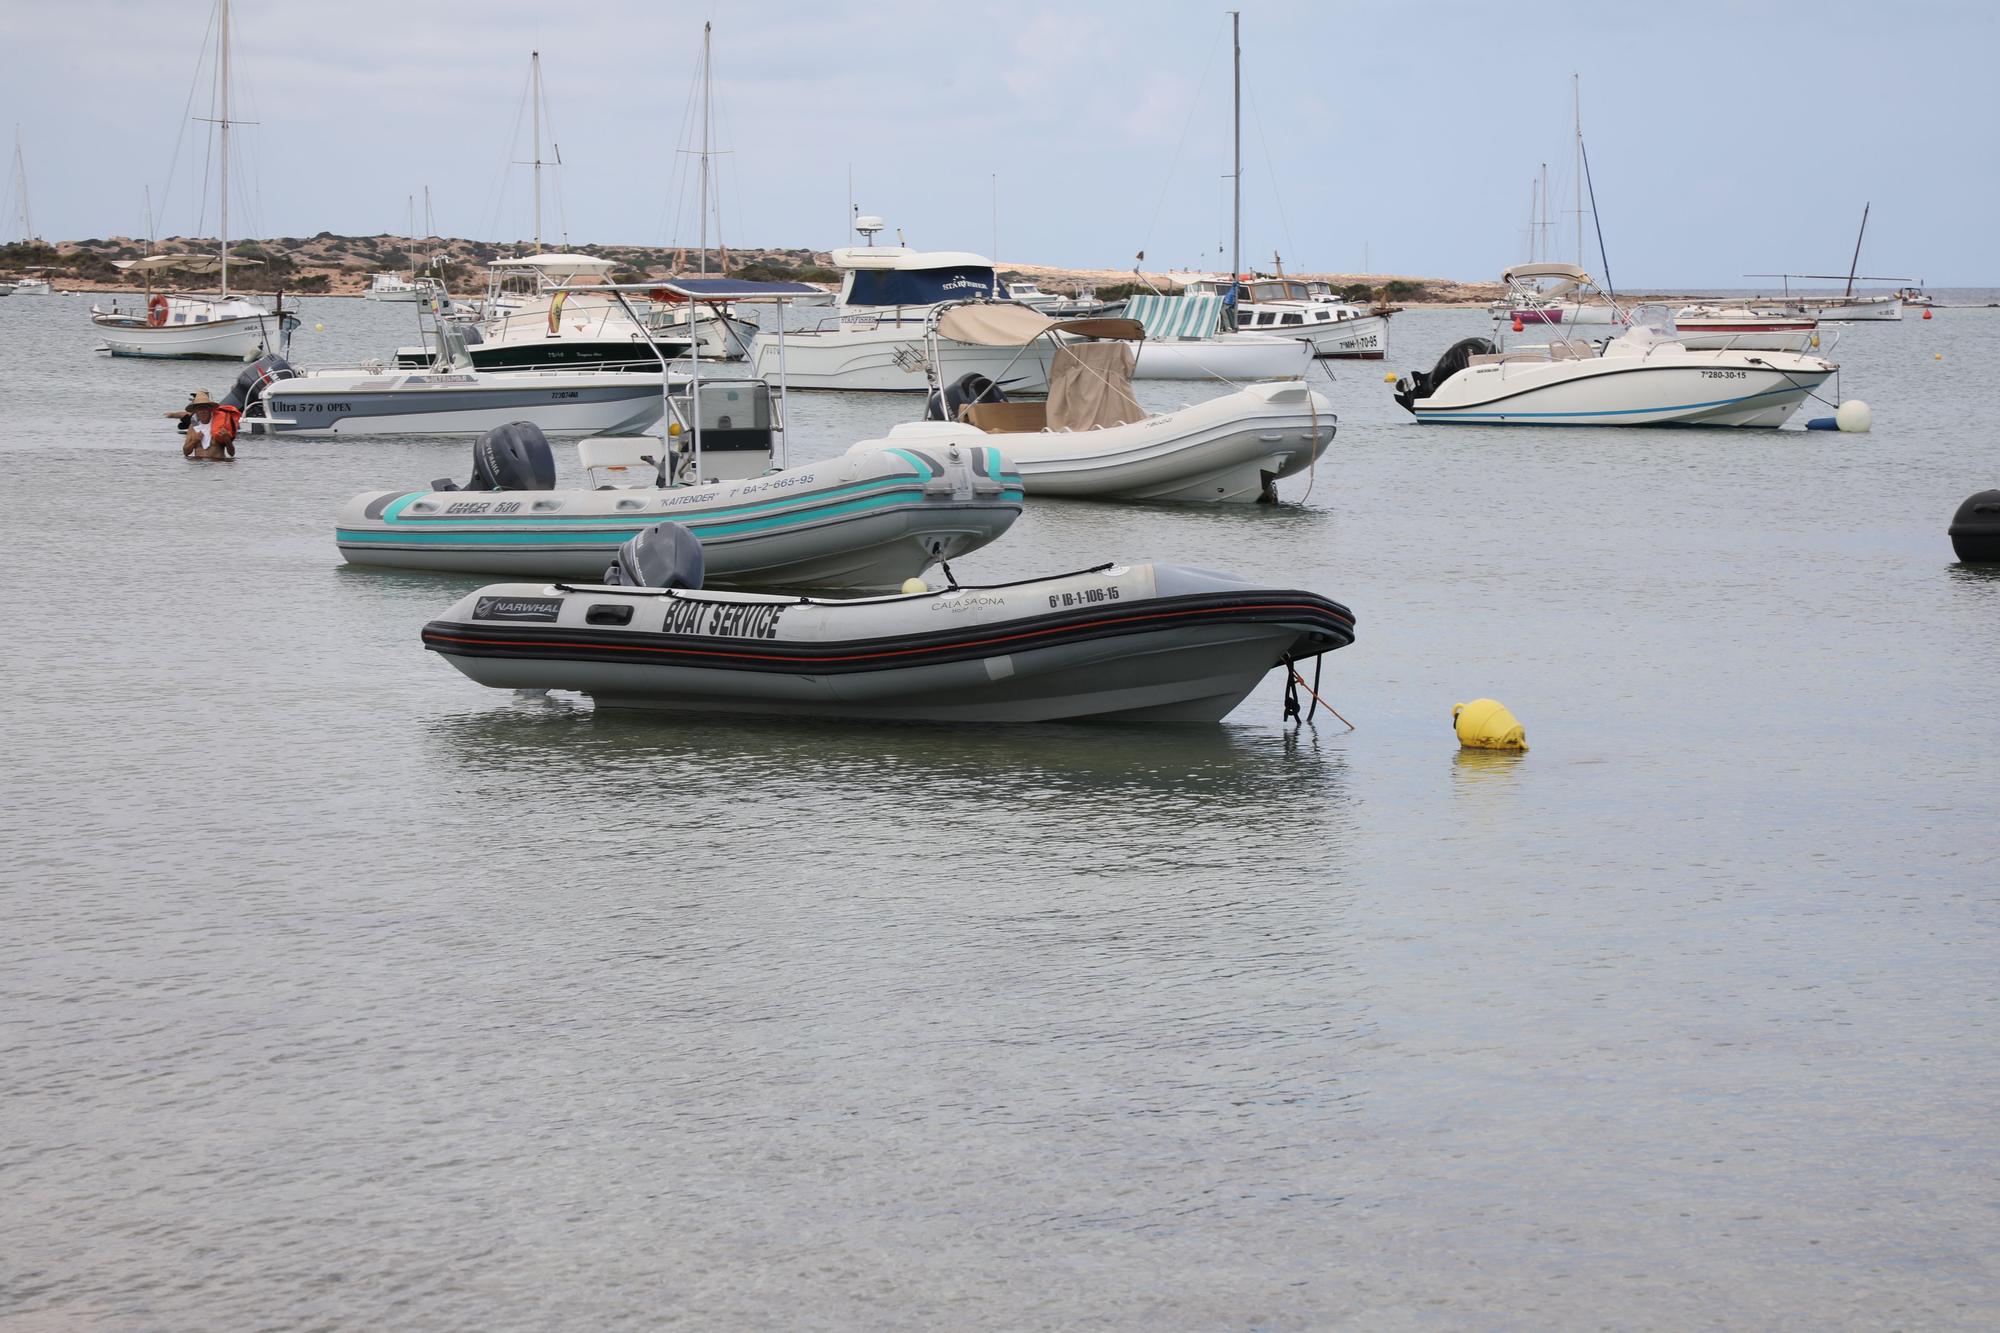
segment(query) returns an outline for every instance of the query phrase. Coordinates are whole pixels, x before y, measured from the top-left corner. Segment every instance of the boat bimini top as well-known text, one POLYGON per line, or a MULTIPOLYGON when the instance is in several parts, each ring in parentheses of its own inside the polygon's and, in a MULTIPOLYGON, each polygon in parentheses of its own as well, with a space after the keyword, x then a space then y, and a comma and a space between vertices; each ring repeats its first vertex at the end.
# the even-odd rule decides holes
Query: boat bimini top
POLYGON ((1057 320, 1026 306, 1009 302, 967 301, 941 306, 929 316, 927 331, 931 382, 926 415, 937 420, 963 420, 990 432, 1087 430, 1144 420, 1148 414, 1134 398, 1131 386, 1136 357, 1130 345, 1144 340, 1147 332, 1137 320, 1110 316, 1057 320), (940 363, 936 343, 939 338, 982 347, 1018 347, 1023 351, 1042 338, 1053 346, 1047 402, 993 402, 992 383, 983 376, 968 376, 948 387, 941 382, 935 369, 940 363))
POLYGON ((1544 299, 1557 299, 1578 291, 1599 290, 1595 280, 1587 271, 1575 265, 1559 262, 1542 262, 1516 265, 1504 270, 1501 276, 1503 283, 1518 292, 1531 292, 1544 299), (1550 280, 1547 286, 1539 285, 1545 280, 1550 280))

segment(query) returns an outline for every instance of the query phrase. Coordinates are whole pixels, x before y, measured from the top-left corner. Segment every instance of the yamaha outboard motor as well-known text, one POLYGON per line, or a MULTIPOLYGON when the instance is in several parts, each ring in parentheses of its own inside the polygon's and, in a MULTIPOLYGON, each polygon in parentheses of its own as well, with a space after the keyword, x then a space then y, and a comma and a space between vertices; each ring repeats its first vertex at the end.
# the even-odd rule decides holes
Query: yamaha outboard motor
POLYGON ((606 571, 602 581, 607 585, 669 589, 700 589, 703 582, 705 562, 700 543, 687 528, 672 522, 660 522, 636 534, 620 546, 614 563, 606 571))
POLYGON ((1473 356, 1494 354, 1498 349, 1491 340, 1473 336, 1454 343, 1444 352, 1431 372, 1416 371, 1396 384, 1395 400, 1406 410, 1414 411, 1413 402, 1431 396, 1434 391, 1453 375, 1465 369, 1473 356))
POLYGON ((285 360, 274 355, 266 355, 253 362, 242 371, 231 390, 221 401, 226 405, 234 406, 248 416, 252 406, 262 401, 268 385, 277 380, 297 377, 299 373, 285 360))
POLYGON ((1002 403, 1007 401, 1000 387, 987 377, 977 372, 970 372, 939 391, 934 391, 927 397, 926 420, 957 422, 961 407, 975 403, 1002 403))
POLYGON ((555 471, 552 450, 542 430, 532 422, 512 422, 485 432, 474 445, 472 478, 467 490, 546 491, 554 489, 555 471))

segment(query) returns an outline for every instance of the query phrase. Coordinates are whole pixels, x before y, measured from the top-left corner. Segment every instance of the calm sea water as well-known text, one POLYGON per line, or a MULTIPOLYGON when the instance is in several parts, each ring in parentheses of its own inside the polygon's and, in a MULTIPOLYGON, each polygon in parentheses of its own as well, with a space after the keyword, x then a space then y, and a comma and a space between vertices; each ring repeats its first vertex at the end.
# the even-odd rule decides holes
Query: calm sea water
MULTIPOLYGON (((1359 642, 1327 660, 1327 695, 1359 728, 1283 729, 1275 679, 1218 728, 948 729, 691 721, 527 704, 473 685, 418 646, 418 628, 472 581, 345 570, 330 541, 345 496, 467 471, 466 443, 249 442, 234 466, 184 463, 163 413, 231 368, 97 357, 81 297, 0 300, 0 448, 10 580, 0 843, 0 1322, 15 1328, 897 1328, 1990 1327, 1999 1318, 2000 836, 1994 774, 2000 575, 1955 565, 1943 528, 1965 494, 2000 483, 2000 310, 1964 309, 1842 335, 1843 393, 1874 405, 1873 434, 1417 428, 1389 400, 1380 365, 1337 368, 1338 442, 1286 507, 1214 511, 1040 503, 960 576, 1004 578, 1147 556, 1232 568, 1328 593, 1356 609, 1359 642), (1460 754, 1450 706, 1484 694, 1511 705, 1535 748, 1525 756, 1460 754)), ((405 308, 311 300, 299 360, 379 353, 407 338, 405 308)), ((907 415, 907 400, 800 396, 795 456, 822 457, 907 415)), ((1390 367, 1427 366, 1477 312, 1399 315, 1390 367)))

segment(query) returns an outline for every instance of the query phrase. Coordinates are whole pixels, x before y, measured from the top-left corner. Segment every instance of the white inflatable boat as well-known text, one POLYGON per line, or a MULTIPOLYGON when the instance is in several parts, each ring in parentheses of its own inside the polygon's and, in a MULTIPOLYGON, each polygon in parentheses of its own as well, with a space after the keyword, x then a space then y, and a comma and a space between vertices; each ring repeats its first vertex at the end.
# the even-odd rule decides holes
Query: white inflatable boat
POLYGON ((1110 565, 1054 578, 854 600, 701 591, 701 549, 685 531, 663 523, 621 549, 612 584, 500 583, 469 594, 423 628, 421 641, 474 681, 494 688, 578 691, 601 705, 760 714, 964 722, 1125 721, 1217 721, 1230 712, 1271 669, 1340 648, 1353 640, 1353 617, 1344 606, 1312 593, 1264 586, 1231 575, 1167 564, 1110 565))
POLYGON ((885 589, 995 540, 1020 516, 1023 484, 996 448, 948 441, 931 442, 767 472, 768 442, 747 467, 732 460, 719 431, 709 432, 705 476, 723 459, 724 479, 662 487, 658 439, 583 441, 580 457, 595 489, 554 489, 554 464, 547 442, 529 428, 516 426, 489 433, 475 448, 473 480, 463 489, 434 483, 429 489, 364 493, 347 502, 336 521, 336 543, 351 564, 499 575, 595 579, 631 537, 667 518, 686 526, 704 548, 710 579, 729 586, 885 589))
POLYGON ((974 375, 932 388, 925 422, 896 425, 886 438, 856 444, 854 451, 990 444, 1001 446, 1030 494, 1081 498, 1198 502, 1242 502, 1275 499, 1275 481, 1308 469, 1333 440, 1338 422, 1331 403, 1297 378, 1253 383, 1229 394, 1170 412, 1149 414, 1132 396, 1133 344, 1147 348, 1140 325, 1120 318, 1057 322, 1027 308, 993 303, 962 303, 939 314, 937 328, 959 341, 1020 345, 1045 336, 1052 344, 1047 401, 1010 402, 986 377, 974 375))

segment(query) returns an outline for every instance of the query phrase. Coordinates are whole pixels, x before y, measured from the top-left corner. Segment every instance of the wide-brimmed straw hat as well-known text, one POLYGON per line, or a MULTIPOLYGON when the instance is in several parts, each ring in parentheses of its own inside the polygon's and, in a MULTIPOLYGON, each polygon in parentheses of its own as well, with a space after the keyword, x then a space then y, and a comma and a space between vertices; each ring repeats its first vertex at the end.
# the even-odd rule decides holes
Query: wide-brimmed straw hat
POLYGON ((171 418, 179 418, 187 416, 195 409, 201 407, 213 408, 219 406, 205 391, 197 391, 190 394, 188 402, 182 406, 165 412, 164 416, 171 418))

